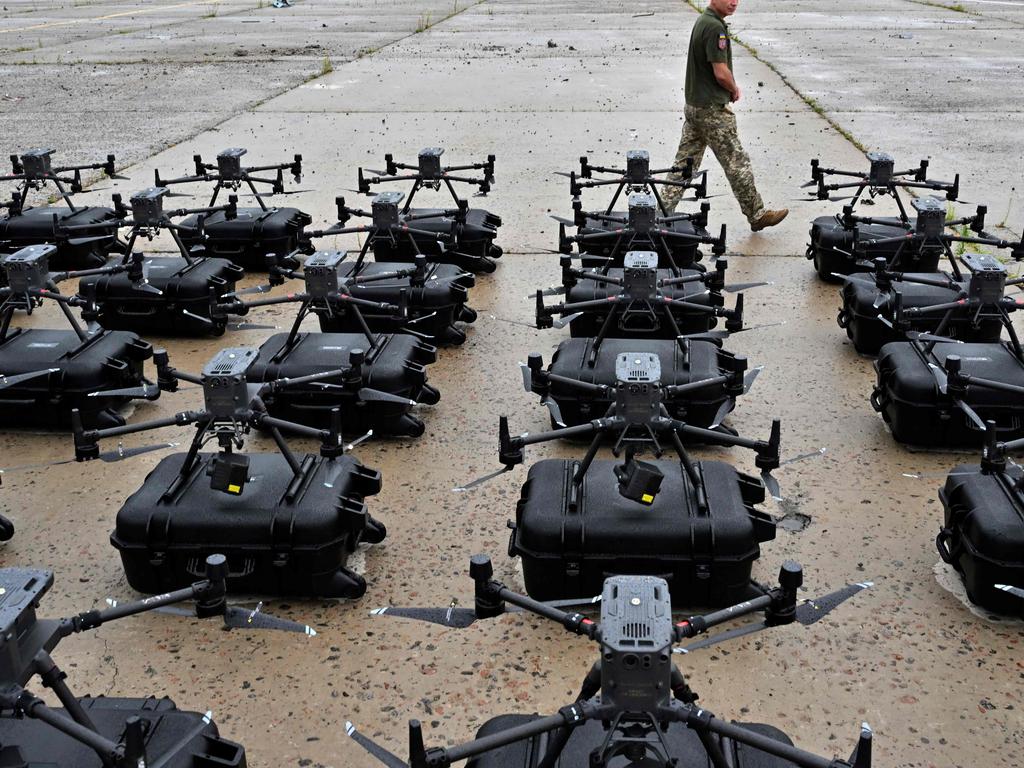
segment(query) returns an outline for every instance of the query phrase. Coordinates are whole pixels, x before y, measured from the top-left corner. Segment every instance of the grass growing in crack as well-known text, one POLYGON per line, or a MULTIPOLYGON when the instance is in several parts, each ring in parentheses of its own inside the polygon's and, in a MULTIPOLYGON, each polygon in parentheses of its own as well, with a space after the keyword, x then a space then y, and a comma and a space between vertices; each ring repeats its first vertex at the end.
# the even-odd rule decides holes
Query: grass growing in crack
POLYGON ((421 14, 414 30, 414 34, 418 34, 427 30, 434 26, 447 20, 470 8, 485 2, 485 0, 477 0, 461 8, 459 0, 454 0, 452 11, 437 20, 433 20, 430 13, 421 14))
POLYGON ((325 56, 323 59, 320 71, 318 76, 324 76, 333 72, 334 68, 332 63, 329 57, 325 56))
POLYGON ((910 2, 917 4, 946 10, 967 15, 981 16, 982 14, 968 9, 960 3, 945 3, 934 0, 910 0, 910 2))

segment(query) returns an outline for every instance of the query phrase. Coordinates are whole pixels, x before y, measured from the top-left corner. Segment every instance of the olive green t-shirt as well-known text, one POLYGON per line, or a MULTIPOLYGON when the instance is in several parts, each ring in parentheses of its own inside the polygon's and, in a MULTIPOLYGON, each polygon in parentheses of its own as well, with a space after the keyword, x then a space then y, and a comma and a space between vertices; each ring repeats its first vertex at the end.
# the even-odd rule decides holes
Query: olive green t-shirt
POLYGON ((712 63, 717 62, 727 63, 732 72, 732 59, 731 42, 725 21, 708 7, 699 17, 692 30, 689 46, 685 85, 685 99, 687 104, 697 107, 731 103, 731 94, 719 84, 714 74, 712 63))

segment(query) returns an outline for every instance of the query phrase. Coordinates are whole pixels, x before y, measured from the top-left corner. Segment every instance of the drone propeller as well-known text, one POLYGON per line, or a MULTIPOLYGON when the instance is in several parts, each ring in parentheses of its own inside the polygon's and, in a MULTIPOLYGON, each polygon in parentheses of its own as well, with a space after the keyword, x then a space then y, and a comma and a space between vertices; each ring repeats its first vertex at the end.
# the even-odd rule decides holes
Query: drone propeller
POLYGON ((88 394, 88 397, 110 397, 137 398, 150 400, 154 400, 159 397, 160 391, 158 384, 147 384, 140 387, 132 387, 110 390, 92 392, 88 394))
POLYGON ((99 236, 86 236, 74 238, 70 238, 66 241, 69 246, 75 247, 87 245, 98 242, 110 240, 111 235, 101 235, 99 236))
POLYGON ((580 317, 585 313, 582 312, 578 312, 558 318, 554 318, 552 321, 553 327, 560 329, 564 328, 569 325, 576 319, 580 317))
MULTIPOLYGON (((302 633, 308 636, 317 636, 317 631, 307 625, 288 619, 281 618, 262 612, 263 603, 259 602, 255 609, 250 610, 237 606, 227 605, 222 616, 225 629, 266 629, 302 633)), ((190 618, 197 618, 196 611, 179 606, 170 605, 155 609, 154 612, 190 618)), ((114 608, 118 605, 118 601, 107 597, 106 603, 114 608)))
POLYGON ((388 768, 409 768, 409 765, 403 760, 374 741, 357 730, 355 726, 350 722, 346 721, 345 726, 346 734, 351 738, 371 755, 388 768))
POLYGON ((60 371, 60 368, 50 368, 31 372, 9 376, 0 374, 0 389, 16 386, 21 383, 52 374, 60 371))
POLYGON ((907 331, 905 336, 912 341, 947 343, 963 344, 964 342, 960 340, 924 332, 907 331))
POLYGON ((577 226, 575 220, 555 215, 550 215, 550 218, 558 222, 567 226, 577 226))
POLYGON ((237 290, 223 294, 223 298, 233 298, 247 295, 269 293, 275 286, 271 284, 259 284, 259 285, 237 290))
POLYGON ((520 362, 518 364, 521 370, 524 389, 527 392, 532 392, 532 371, 527 363, 520 362))
POLYGON ((438 311, 433 312, 408 321, 404 324, 407 326, 415 324, 429 319, 438 315, 438 311))
POLYGON ((541 404, 547 407, 550 413, 552 419, 557 427, 562 428, 567 426, 563 419, 560 409, 556 401, 548 395, 542 399, 541 404))
MULTIPOLYGON (((473 608, 459 607, 457 599, 453 599, 447 608, 397 607, 389 606, 370 610, 371 616, 386 616, 411 619, 461 629, 467 628, 480 619, 473 608)), ((587 598, 571 598, 544 602, 543 605, 555 608, 582 607, 596 606, 603 598, 599 595, 587 598)), ((523 608, 507 604, 502 615, 506 613, 528 613, 523 608)))
MULTIPOLYGON (((125 448, 119 445, 117 449, 100 453, 96 458, 106 463, 116 462, 154 451, 177 447, 180 443, 174 442, 167 442, 131 448, 125 448)), ((48 462, 0 468, 0 475, 11 472, 24 471, 74 463, 79 460, 73 458, 48 462)))
POLYGON ((731 293, 739 292, 758 287, 774 285, 774 281, 761 281, 757 282, 753 282, 734 284, 722 286, 719 290, 731 293))
MULTIPOLYGON (((731 397, 725 399, 719 408, 708 428, 714 430, 721 426, 722 422, 735 407, 735 398, 731 397)), ((758 366, 746 372, 743 378, 743 386, 742 393, 747 394, 751 388, 755 380, 765 366, 758 366)))
POLYGON ((948 379, 944 370, 939 366, 933 363, 929 362, 928 365, 930 371, 937 384, 940 394, 947 395, 948 385, 948 379))
POLYGON ((417 401, 372 388, 361 388, 357 391, 357 395, 360 400, 369 402, 373 401, 407 405, 412 406, 417 404, 417 401))
MULTIPOLYGON (((564 286, 553 286, 540 290, 542 296, 551 296, 562 295, 566 293, 566 290, 564 286)), ((535 300, 536 294, 530 296, 526 296, 525 299, 529 301, 535 300)))
POLYGON ((1013 585, 995 584, 993 588, 1006 592, 1024 600, 1024 589, 1013 585))
POLYGON ((800 188, 808 188, 817 186, 819 182, 816 178, 812 180, 800 185, 800 188))
POLYGON ((462 493, 470 490, 499 476, 512 470, 515 467, 512 465, 506 465, 500 469, 478 478, 460 486, 455 487, 451 490, 456 493, 462 493))
MULTIPOLYGON (((873 582, 868 581, 848 585, 822 597, 808 600, 796 607, 796 621, 804 626, 810 626, 819 621, 830 612, 844 602, 860 592, 873 586, 873 582)), ((714 645, 727 640, 751 634, 769 628, 769 624, 761 621, 743 625, 703 639, 685 646, 673 649, 673 653, 684 654, 714 645)))
POLYGON ((262 198, 281 196, 292 195, 306 193, 316 192, 319 190, 309 189, 293 189, 291 190, 281 190, 273 192, 262 192, 255 194, 251 193, 244 193, 238 196, 253 198, 257 197, 262 198))
POLYGON ((368 168, 362 170, 364 170, 376 176, 382 177, 389 176, 393 174, 391 174, 384 170, 380 170, 368 168))
MULTIPOLYGON (((778 480, 771 474, 771 470, 766 469, 761 471, 760 477, 768 494, 777 502, 782 503, 785 499, 782 493, 778 480)), ((802 454, 780 461, 779 466, 784 466, 811 458, 823 456, 826 452, 826 448, 823 447, 816 450, 802 454)))
POLYGON ((276 325, 263 324, 250 322, 236 322, 227 324, 227 329, 235 331, 252 330, 275 330, 280 327, 276 325))

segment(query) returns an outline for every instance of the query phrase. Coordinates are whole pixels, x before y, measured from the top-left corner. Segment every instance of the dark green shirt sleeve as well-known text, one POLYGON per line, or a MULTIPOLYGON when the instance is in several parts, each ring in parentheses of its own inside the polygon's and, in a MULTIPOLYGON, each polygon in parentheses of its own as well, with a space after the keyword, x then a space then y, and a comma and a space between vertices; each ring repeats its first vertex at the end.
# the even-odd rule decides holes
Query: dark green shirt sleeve
POLYGON ((707 61, 713 63, 729 63, 729 50, 730 42, 726 33, 709 25, 704 31, 704 48, 707 61))

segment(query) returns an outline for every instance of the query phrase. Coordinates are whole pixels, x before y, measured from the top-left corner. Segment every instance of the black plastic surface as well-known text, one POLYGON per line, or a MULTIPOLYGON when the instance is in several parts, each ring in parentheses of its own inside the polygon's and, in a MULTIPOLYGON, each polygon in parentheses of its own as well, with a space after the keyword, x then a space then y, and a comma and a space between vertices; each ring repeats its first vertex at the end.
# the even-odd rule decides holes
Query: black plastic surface
POLYGON ((952 470, 939 494, 944 510, 944 525, 939 537, 940 554, 951 563, 963 577, 968 595, 973 602, 994 611, 1015 615, 1024 615, 1024 600, 994 587, 997 583, 1024 588, 1024 498, 1019 486, 1024 480, 1024 472, 1010 464, 1001 474, 983 474, 978 466, 963 465, 952 470))
POLYGON ((147 257, 148 283, 161 294, 134 288, 127 273, 87 277, 80 280, 79 291, 82 295, 94 296, 98 310, 94 317, 104 328, 135 331, 140 333, 176 336, 221 335, 228 321, 228 317, 210 317, 210 292, 219 297, 234 290, 236 282, 245 274, 242 269, 226 259, 216 258, 195 259, 191 265, 182 257, 173 257, 147 257))
POLYGON ((196 216, 187 217, 180 222, 179 234, 187 247, 201 244, 206 246, 206 255, 230 260, 247 271, 262 272, 267 271, 265 256, 272 253, 282 258, 300 248, 304 228, 312 222, 312 216, 298 209, 269 207, 266 212, 258 207, 238 208, 236 217, 228 220, 222 210, 206 216, 202 225, 206 235, 205 241, 196 230, 196 216))
MULTIPOLYGON (((115 741, 121 739, 127 718, 137 716, 145 722, 144 742, 149 765, 160 765, 165 768, 244 768, 247 764, 244 747, 220 737, 214 722, 205 722, 201 713, 181 711, 169 698, 128 698, 84 697, 78 700, 101 735, 115 741), (176 750, 184 739, 186 744, 177 756, 162 763, 161 757, 170 750, 176 750)), ((103 764, 98 755, 87 747, 38 720, 0 716, 0 764, 5 768, 102 768, 103 764)))
POLYGON ((128 402, 128 397, 88 397, 91 392, 144 385, 143 362, 152 356, 152 346, 134 334, 122 331, 101 331, 84 342, 71 330, 29 329, 14 331, 0 346, 0 372, 8 376, 51 368, 60 370, 0 390, 0 426, 61 431, 70 429, 71 409, 79 408, 85 428, 119 426, 126 423, 116 410, 128 402))
POLYGON ((88 230, 67 232, 60 234, 54 232, 53 215, 58 215, 58 227, 89 225, 116 221, 115 213, 111 209, 103 207, 80 207, 73 212, 65 206, 41 206, 26 209, 19 215, 12 217, 0 217, 0 254, 13 253, 23 247, 43 243, 51 243, 57 245, 57 252, 50 259, 50 268, 55 271, 93 268, 103 266, 109 253, 116 248, 116 230, 88 230), (100 240, 72 245, 67 240, 87 237, 101 237, 100 240))
POLYGON ((186 586, 202 578, 207 555, 223 553, 229 560, 228 591, 249 594, 360 597, 365 586, 353 593, 345 567, 349 556, 362 540, 375 542, 383 538, 383 527, 368 514, 363 499, 380 492, 381 476, 348 455, 335 460, 334 464, 318 457, 316 470, 290 499, 294 475, 282 455, 250 452, 249 480, 239 496, 211 489, 207 470, 212 454, 201 454, 201 460, 183 481, 177 482, 185 454, 177 453, 162 459, 119 510, 111 542, 120 552, 129 585, 144 593, 161 593, 186 586))
MULTIPOLYGON (((577 235, 604 235, 581 244, 580 250, 595 256, 614 256, 611 262, 583 258, 582 263, 587 267, 608 265, 622 268, 625 254, 630 251, 654 251, 659 253, 659 268, 669 268, 673 265, 680 268, 691 267, 702 259, 699 243, 678 238, 665 238, 664 244, 660 238, 652 240, 649 235, 639 234, 624 238, 619 234, 622 224, 587 217, 585 224, 577 230, 577 235), (666 245, 671 256, 670 261, 663 245, 666 245)), ((695 227, 689 220, 679 220, 663 226, 667 229, 682 234, 704 236, 708 235, 707 229, 695 227)), ((626 220, 630 214, 626 211, 613 211, 608 215, 626 220)))
MULTIPOLYGON (((485 209, 469 208, 466 215, 466 221, 455 241, 444 241, 443 249, 436 237, 413 233, 412 237, 416 243, 415 249, 408 237, 398 237, 393 240, 383 237, 376 238, 372 245, 376 260, 383 262, 395 261, 412 262, 417 249, 431 261, 452 264, 475 273, 493 272, 496 266, 493 260, 500 257, 503 251, 493 243, 502 219, 485 209)), ((444 209, 420 208, 411 208, 408 215, 419 217, 409 222, 410 227, 432 233, 447 234, 451 232, 452 219, 441 215, 444 209)))
MULTIPOLYGON (((544 754, 548 737, 534 737, 486 753, 467 762, 467 768, 536 768, 544 754)), ((561 759, 554 765, 558 768, 590 768, 589 754, 601 746, 607 733, 599 722, 590 721, 573 731, 563 751, 561 759)), ((713 768, 696 733, 680 724, 671 724, 665 732, 669 756, 677 760, 679 768, 713 768)), ((793 763, 741 744, 725 747, 735 768, 796 768, 793 763)), ((477 738, 487 736, 514 726, 518 726, 537 719, 538 715, 503 715, 487 720, 477 733, 477 738)), ((768 736, 788 745, 793 742, 781 731, 769 725, 740 723, 761 735, 768 736)), ((623 768, 629 764, 623 757, 609 764, 617 768, 623 768)))
POLYGON ((522 558, 525 584, 529 596, 542 600, 598 595, 608 575, 654 575, 667 579, 676 606, 720 606, 747 599, 752 562, 760 556, 759 543, 775 538, 775 526, 769 516, 754 507, 766 498, 762 483, 722 462, 705 461, 696 463, 707 491, 709 514, 699 512, 693 488, 677 461, 652 461, 664 475, 660 492, 649 507, 626 499, 618 493, 614 469, 618 461, 596 459, 585 476, 577 511, 568 510, 575 461, 549 459, 532 465, 519 499, 509 552, 522 558))
MULTIPOLYGON (((807 258, 812 260, 819 277, 827 282, 839 283, 841 279, 834 274, 847 275, 868 270, 871 259, 885 257, 892 267, 901 271, 924 273, 936 271, 943 252, 941 247, 930 245, 923 249, 910 243, 902 248, 898 265, 892 260, 901 244, 891 243, 879 245, 870 244, 871 240, 905 236, 908 230, 898 225, 898 219, 891 219, 892 223, 858 224, 860 242, 864 247, 863 253, 852 254, 854 233, 844 228, 838 216, 821 216, 813 221, 810 231, 810 241, 806 254, 807 258)), ((909 225, 912 229, 915 221, 911 219, 909 225)))

